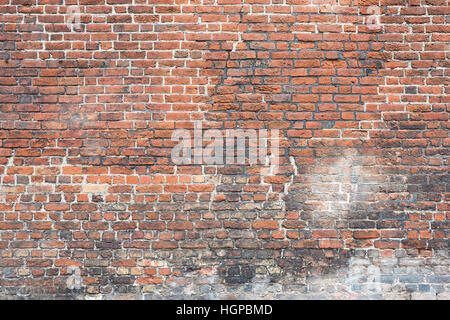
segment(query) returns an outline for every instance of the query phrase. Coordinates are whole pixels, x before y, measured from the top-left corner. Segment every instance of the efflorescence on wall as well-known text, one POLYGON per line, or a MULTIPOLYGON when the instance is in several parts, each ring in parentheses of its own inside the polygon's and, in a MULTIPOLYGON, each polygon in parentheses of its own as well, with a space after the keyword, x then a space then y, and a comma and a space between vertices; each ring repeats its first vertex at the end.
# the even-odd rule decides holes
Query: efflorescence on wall
POLYGON ((180 0, 33 0, 4 0, 0 6, 0 298, 132 298, 136 299, 193 298, 334 298, 416 298, 449 299, 449 196, 448 155, 449 61, 449 8, 447 0, 180 0))

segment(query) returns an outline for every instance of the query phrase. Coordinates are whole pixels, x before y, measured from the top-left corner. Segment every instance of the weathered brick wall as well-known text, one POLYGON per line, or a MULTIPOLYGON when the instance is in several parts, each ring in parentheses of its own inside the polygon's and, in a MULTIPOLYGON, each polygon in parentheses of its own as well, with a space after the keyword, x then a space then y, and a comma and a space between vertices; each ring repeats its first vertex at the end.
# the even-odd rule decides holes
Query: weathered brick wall
POLYGON ((0 0, 0 298, 84 298, 88 297, 185 298, 449 298, 449 231, 448 118, 450 85, 450 12, 447 0, 134 0, 0 0), (276 132, 279 138, 277 171, 263 163, 175 163, 172 154, 178 142, 172 138, 175 132, 194 133, 196 124, 204 132, 224 133, 228 128, 276 132))

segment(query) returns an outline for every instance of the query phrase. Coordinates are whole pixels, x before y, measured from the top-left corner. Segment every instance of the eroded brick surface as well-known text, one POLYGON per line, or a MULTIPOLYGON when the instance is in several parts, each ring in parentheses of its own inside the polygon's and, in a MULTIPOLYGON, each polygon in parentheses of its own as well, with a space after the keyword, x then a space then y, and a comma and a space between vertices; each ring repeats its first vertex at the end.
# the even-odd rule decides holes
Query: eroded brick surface
POLYGON ((449 299, 448 126, 449 86, 449 8, 447 0, 318 1, 306 0, 116 1, 102 0, 73 2, 4 0, 0 6, 0 298, 131 298, 138 299, 193 298, 383 299, 449 299), (170 154, 177 142, 170 138, 177 128, 193 133, 200 123, 204 132, 212 128, 223 134, 230 129, 279 130, 279 171, 260 164, 175 164, 170 154))

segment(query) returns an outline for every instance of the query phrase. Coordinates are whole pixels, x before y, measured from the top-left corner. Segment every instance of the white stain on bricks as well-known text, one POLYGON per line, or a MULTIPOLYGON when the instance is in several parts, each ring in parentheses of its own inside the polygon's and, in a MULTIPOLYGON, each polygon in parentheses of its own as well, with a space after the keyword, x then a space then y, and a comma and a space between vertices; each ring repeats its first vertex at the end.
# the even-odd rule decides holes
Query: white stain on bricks
MULTIPOLYGON (((17 200, 21 202, 21 195, 28 195, 34 198, 37 194, 42 195, 48 195, 55 192, 55 183, 47 180, 48 177, 53 176, 58 176, 61 174, 66 162, 66 157, 61 158, 61 162, 60 165, 28 165, 24 163, 20 166, 14 165, 15 155, 13 152, 3 170, 3 172, 0 176, 1 186, 1 190, 3 194, 13 194, 17 195, 17 200), (7 176, 12 176, 12 180, 5 181, 7 176), (9 168, 14 168, 14 170, 9 170, 9 168)), ((2 202, 6 202, 4 195, 1 199, 2 202)), ((44 210, 43 205, 40 210, 44 210)))
MULTIPOLYGON (((63 190, 57 192, 57 185, 64 182, 58 180, 64 172, 64 168, 68 166, 67 160, 67 156, 52 159, 59 164, 47 165, 28 165, 24 164, 19 167, 13 163, 15 158, 14 152, 8 159, 0 175, 0 189, 2 194, 0 202, 7 202, 6 194, 17 194, 17 200, 21 202, 21 195, 27 195, 33 197, 32 202, 36 195, 46 195, 47 197, 51 194, 61 193, 61 203, 66 203, 63 190), (27 177, 25 182, 20 181, 20 177, 27 177), (10 170, 11 167, 18 170, 10 170), (53 177, 52 180, 48 178, 53 177)), ((109 185, 103 184, 87 183, 87 177, 83 177, 83 180, 80 184, 80 192, 91 194, 107 194, 109 185)), ((44 210, 43 205, 40 210, 44 210)))
POLYGON ((281 201, 280 201, 282 209, 282 211, 286 211, 286 203, 284 200, 286 196, 288 196, 289 189, 290 189, 294 182, 295 177, 298 176, 298 167, 295 161, 295 157, 290 156, 289 159, 291 165, 293 169, 293 173, 290 178, 290 180, 284 187, 284 189, 282 193, 280 193, 280 197, 281 201))
POLYGON ((380 293, 382 292, 381 279, 381 270, 379 266, 374 264, 370 259, 365 258, 351 257, 349 263, 345 280, 345 282, 348 286, 348 292, 365 292, 380 293))
MULTIPOLYGON (((330 157, 318 159, 316 164, 303 170, 299 173, 303 177, 301 186, 304 186, 308 193, 305 199, 305 205, 309 207, 313 212, 314 217, 318 219, 331 219, 335 220, 344 219, 348 213, 352 202, 357 201, 362 198, 370 201, 381 179, 381 175, 372 170, 370 166, 375 164, 375 158, 371 157, 358 155, 356 151, 352 150, 344 150, 340 158, 330 157)), ((292 182, 289 187, 296 186, 292 182)))
POLYGON ((435 250, 432 259, 421 257, 411 253, 404 249, 394 249, 391 257, 382 257, 377 249, 358 249, 349 261, 348 266, 341 268, 328 276, 317 276, 308 280, 308 291, 312 293, 326 293, 329 297, 347 299, 371 298, 376 299, 391 299, 395 298, 406 299, 448 299, 449 283, 444 280, 450 270, 450 262, 448 250, 435 250), (418 289, 412 292, 407 287, 418 289))
POLYGON ((13 150, 11 155, 7 158, 7 162, 0 173, 0 181, 1 183, 0 188, 2 197, 0 197, 0 201, 5 201, 5 195, 10 192, 14 192, 15 188, 14 186, 9 186, 5 180, 5 178, 8 174, 8 168, 14 167, 14 162, 13 164, 14 158, 14 150, 13 150))
POLYGON ((448 253, 437 251, 433 263, 425 267, 423 257, 409 257, 406 250, 398 249, 393 252, 393 256, 389 258, 380 256, 378 250, 358 250, 347 266, 336 269, 331 273, 305 277, 285 277, 279 282, 273 282, 268 275, 257 275, 248 283, 231 286, 225 284, 218 274, 218 266, 204 266, 194 271, 185 273, 180 277, 175 277, 161 285, 145 285, 142 289, 142 296, 135 298, 157 299, 168 298, 188 299, 195 296, 207 299, 348 299, 448 299, 448 283, 443 285, 433 285, 435 274, 448 274, 449 268, 448 253), (423 281, 425 286, 430 286, 427 292, 409 292, 405 289, 410 281, 414 286, 414 281, 423 281), (433 273, 431 269, 442 269, 439 273, 433 273))

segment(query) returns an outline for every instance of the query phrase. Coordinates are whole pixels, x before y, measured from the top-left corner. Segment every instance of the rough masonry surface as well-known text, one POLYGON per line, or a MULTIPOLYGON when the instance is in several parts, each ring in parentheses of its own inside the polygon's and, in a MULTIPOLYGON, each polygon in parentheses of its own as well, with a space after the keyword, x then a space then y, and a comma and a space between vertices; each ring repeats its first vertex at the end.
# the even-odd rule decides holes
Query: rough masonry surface
POLYGON ((390 299, 449 299, 450 268, 449 245, 449 175, 448 171, 450 84, 450 7, 446 0, 29 0, 0 0, 0 299, 233 299, 390 299), (174 164, 170 154, 176 144, 171 135, 180 128, 193 133, 199 121, 203 129, 279 130, 279 170, 273 172, 261 164, 174 164))

